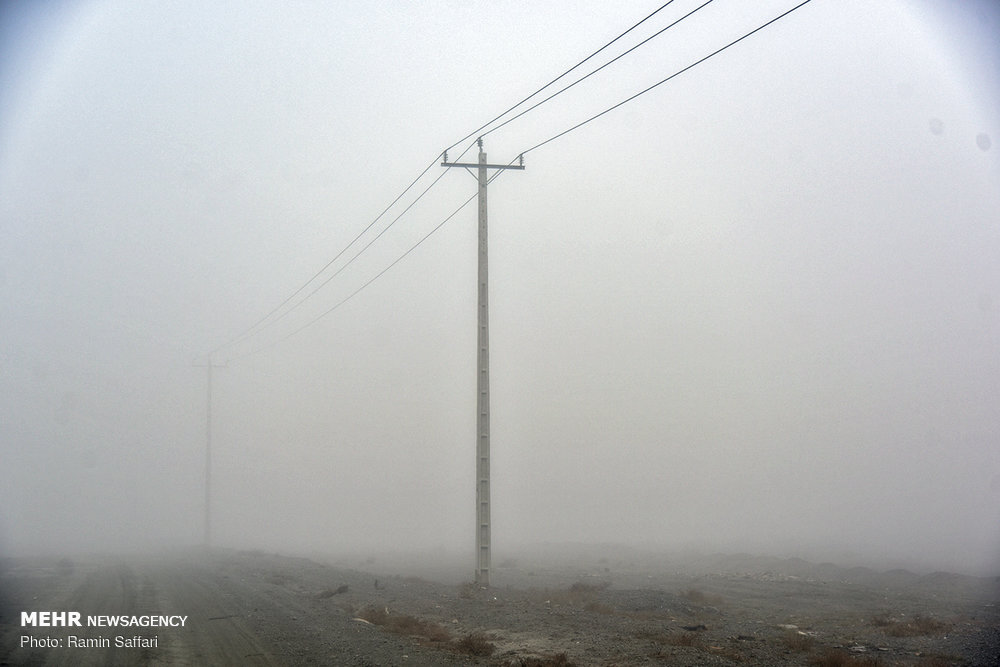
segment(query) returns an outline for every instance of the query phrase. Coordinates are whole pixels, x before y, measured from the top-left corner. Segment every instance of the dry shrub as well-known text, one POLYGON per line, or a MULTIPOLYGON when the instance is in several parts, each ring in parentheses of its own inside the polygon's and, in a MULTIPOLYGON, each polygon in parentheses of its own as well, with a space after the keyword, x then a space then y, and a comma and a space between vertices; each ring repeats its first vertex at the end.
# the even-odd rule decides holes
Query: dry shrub
POLYGON ((580 581, 573 583, 569 588, 570 593, 583 594, 595 594, 609 587, 609 582, 602 582, 598 584, 590 584, 580 581))
POLYGON ((387 609, 382 609, 370 606, 359 611, 354 615, 375 625, 385 626, 389 614, 387 609))
POLYGON ((788 649, 796 651, 808 651, 812 649, 815 643, 815 639, 811 636, 803 634, 793 630, 789 630, 782 638, 782 642, 788 649))
POLYGON ((700 639, 698 635, 692 632, 680 632, 676 633, 673 633, 667 636, 667 644, 674 646, 686 646, 691 647, 696 646, 700 643, 700 639))
POLYGON ((659 644, 674 646, 698 646, 700 642, 699 636, 693 632, 687 632, 661 633, 644 631, 636 633, 636 637, 650 640, 659 644))
POLYGON ((317 593, 316 597, 320 599, 324 599, 348 592, 349 588, 347 585, 342 585, 335 589, 327 588, 317 593))
POLYGON ((529 656, 520 658, 516 661, 511 663, 511 667, 575 667, 575 663, 569 660, 568 655, 564 652, 558 654, 548 655, 540 657, 529 656))
POLYGON ((944 632, 949 628, 947 624, 931 617, 920 615, 918 613, 910 624, 918 631, 922 634, 934 634, 944 632))
POLYGON ((597 601, 591 601, 584 604, 584 609, 590 612, 604 614, 612 614, 614 610, 611 606, 597 601))
POLYGON ((495 645, 488 641, 487 636, 482 633, 476 632, 467 635, 455 642, 455 649, 459 652, 473 656, 484 657, 492 655, 496 648, 495 645))
POLYGON ((683 591, 680 595, 683 599, 696 604, 718 606, 722 604, 725 600, 720 596, 706 593, 697 588, 693 588, 683 591))
POLYGON ((906 637, 931 635, 941 633, 948 629, 948 624, 927 616, 918 614, 908 621, 898 621, 881 617, 874 619, 873 624, 884 629, 887 635, 895 637, 906 637))
POLYGON ((360 611, 357 616, 394 633, 411 636, 418 636, 436 642, 445 642, 450 640, 450 633, 444 626, 409 615, 400 615, 390 614, 387 609, 381 609, 373 607, 369 607, 360 611))
POLYGON ((670 634, 662 633, 643 633, 639 636, 657 643, 670 646, 697 647, 700 643, 700 639, 697 634, 689 632, 675 632, 670 634))
POLYGON ((663 611, 651 610, 637 610, 635 611, 623 611, 623 615, 634 620, 644 622, 657 621, 664 622, 669 618, 669 614, 663 611))
POLYGON ((878 658, 871 656, 853 656, 845 651, 833 649, 828 649, 823 655, 812 660, 810 664, 820 667, 878 667, 879 663, 878 658))
POLYGON ((607 588, 609 584, 607 582, 594 584, 579 581, 574 583, 557 597, 564 599, 567 603, 577 605, 582 605, 588 602, 595 600, 600 592, 607 588))
POLYGON ((465 599, 470 599, 474 598, 476 592, 480 589, 479 585, 473 582, 464 582, 458 585, 458 593, 460 598, 465 599))
POLYGON ((590 584, 583 582, 576 582, 566 589, 530 589, 529 594, 530 599, 535 602, 548 604, 582 606, 594 601, 600 592, 607 588, 610 584, 606 582, 595 584, 590 584))
POLYGON ((746 657, 740 651, 726 647, 708 647, 707 651, 713 655, 717 655, 723 657, 736 663, 741 663, 746 661, 746 657))
POLYGON ((699 589, 692 588, 684 591, 679 596, 691 602, 700 603, 704 603, 706 596, 704 592, 699 589))
POLYGON ((938 656, 922 658, 916 665, 916 667, 951 667, 954 665, 963 663, 963 658, 955 656, 950 657, 938 656))
POLYGON ((291 579, 288 575, 278 572, 274 572, 270 574, 264 579, 269 583, 275 585, 282 586, 286 585, 291 579))
POLYGON ((872 625, 876 627, 886 627, 890 626, 895 622, 888 616, 887 612, 875 617, 872 621, 872 625))

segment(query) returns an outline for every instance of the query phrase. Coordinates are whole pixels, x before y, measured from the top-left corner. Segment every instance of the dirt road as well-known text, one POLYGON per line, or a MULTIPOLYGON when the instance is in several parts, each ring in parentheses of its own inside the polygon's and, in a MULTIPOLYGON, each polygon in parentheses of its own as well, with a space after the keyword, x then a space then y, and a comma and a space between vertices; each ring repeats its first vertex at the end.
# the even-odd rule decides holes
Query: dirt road
POLYGON ((152 560, 130 559, 97 559, 92 561, 8 562, 2 577, 3 595, 0 610, 0 665, 203 665, 392 664, 406 654, 408 664, 448 664, 434 651, 420 657, 421 649, 405 637, 383 633, 374 626, 352 620, 343 608, 329 604, 324 592, 331 586, 372 586, 372 579, 359 573, 341 572, 306 561, 253 554, 228 554, 209 557, 190 555, 152 560), (21 627, 21 611, 79 611, 80 627, 21 627), (151 616, 186 617, 183 626, 87 626, 93 616, 128 617, 144 624, 151 616))
POLYGON ((942 574, 919 576, 902 571, 882 573, 788 560, 716 557, 682 565, 665 560, 637 563, 605 558, 588 561, 514 564, 497 571, 494 587, 485 591, 470 584, 438 583, 370 564, 363 570, 262 553, 232 551, 144 559, 108 558, 39 561, 5 560, 0 575, 0 665, 309 665, 755 665, 1000 665, 1000 628, 995 581, 942 574), (33 625, 22 625, 22 612, 79 612, 79 626, 41 625, 54 619, 37 613, 33 625))

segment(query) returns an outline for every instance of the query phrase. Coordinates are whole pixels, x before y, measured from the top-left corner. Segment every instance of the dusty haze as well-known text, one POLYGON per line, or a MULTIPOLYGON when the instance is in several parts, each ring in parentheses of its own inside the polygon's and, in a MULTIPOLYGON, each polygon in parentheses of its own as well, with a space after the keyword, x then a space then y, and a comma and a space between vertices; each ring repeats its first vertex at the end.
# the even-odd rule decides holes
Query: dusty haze
MULTIPOLYGON (((347 269, 276 324, 229 345, 324 266, 445 149, 661 5, 627 0, 614 3, 246 3, 13 2, 0 9, 0 546, 4 553, 145 549, 201 543, 208 359, 215 363, 213 395, 213 543, 290 552, 468 552, 474 538, 475 206, 468 206, 391 270, 327 316, 285 340, 381 271, 474 193, 475 180, 456 168, 347 269)), ((591 124, 526 155, 526 171, 505 173, 490 188, 493 558, 543 542, 734 550, 876 565, 993 573, 1000 570, 1000 191, 1000 13, 993 2, 813 2, 745 41, 591 124)), ((795 4, 717 1, 600 74, 484 139, 490 162, 502 162, 682 68, 795 4)), ((640 31, 643 38, 697 5, 680 1, 640 31)), ((399 206, 365 236, 366 242, 400 212, 399 206)), ((442 170, 435 165, 404 204, 442 170)))

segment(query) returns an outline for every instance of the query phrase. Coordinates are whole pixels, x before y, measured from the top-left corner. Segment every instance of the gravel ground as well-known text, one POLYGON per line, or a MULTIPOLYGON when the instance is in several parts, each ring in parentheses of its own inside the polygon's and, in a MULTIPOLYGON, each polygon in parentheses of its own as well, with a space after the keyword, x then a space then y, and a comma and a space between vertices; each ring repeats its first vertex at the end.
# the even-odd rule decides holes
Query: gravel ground
POLYGON ((151 559, 100 557, 4 562, 0 582, 0 665, 311 665, 921 665, 1000 665, 1000 613, 997 580, 940 573, 919 576, 902 570, 885 572, 738 555, 701 556, 695 559, 648 557, 639 562, 612 558, 577 558, 570 562, 551 557, 507 562, 493 571, 493 586, 487 589, 402 562, 312 560, 253 552, 218 551, 211 554, 178 554, 151 559), (184 628, 21 627, 22 610, 80 611, 82 615, 187 615, 184 628), (156 647, 66 647, 69 635, 88 638, 157 637, 156 647), (56 647, 23 646, 24 636, 64 642, 56 647))

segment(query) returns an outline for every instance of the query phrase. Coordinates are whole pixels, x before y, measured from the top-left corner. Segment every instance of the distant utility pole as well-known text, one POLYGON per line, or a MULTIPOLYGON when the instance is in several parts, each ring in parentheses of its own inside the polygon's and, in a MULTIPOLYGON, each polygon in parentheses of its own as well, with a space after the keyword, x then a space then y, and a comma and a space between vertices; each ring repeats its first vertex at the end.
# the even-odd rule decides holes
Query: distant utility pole
POLYGON ((476 560, 475 581, 482 586, 490 586, 490 473, 489 458, 490 454, 489 425, 490 404, 489 395, 489 328, 488 295, 487 174, 489 169, 524 169, 522 155, 518 165, 492 165, 487 163, 487 156, 483 149, 483 141, 480 137, 477 142, 479 149, 478 163, 449 163, 445 151, 441 167, 459 167, 478 170, 478 228, 479 232, 478 273, 477 427, 476 504, 476 560))
POLYGON ((196 367, 205 367, 207 371, 206 425, 205 473, 204 504, 204 524, 203 545, 206 550, 211 546, 211 455, 212 435, 212 404, 213 368, 226 366, 223 364, 213 364, 210 358, 206 364, 195 364, 196 367))

